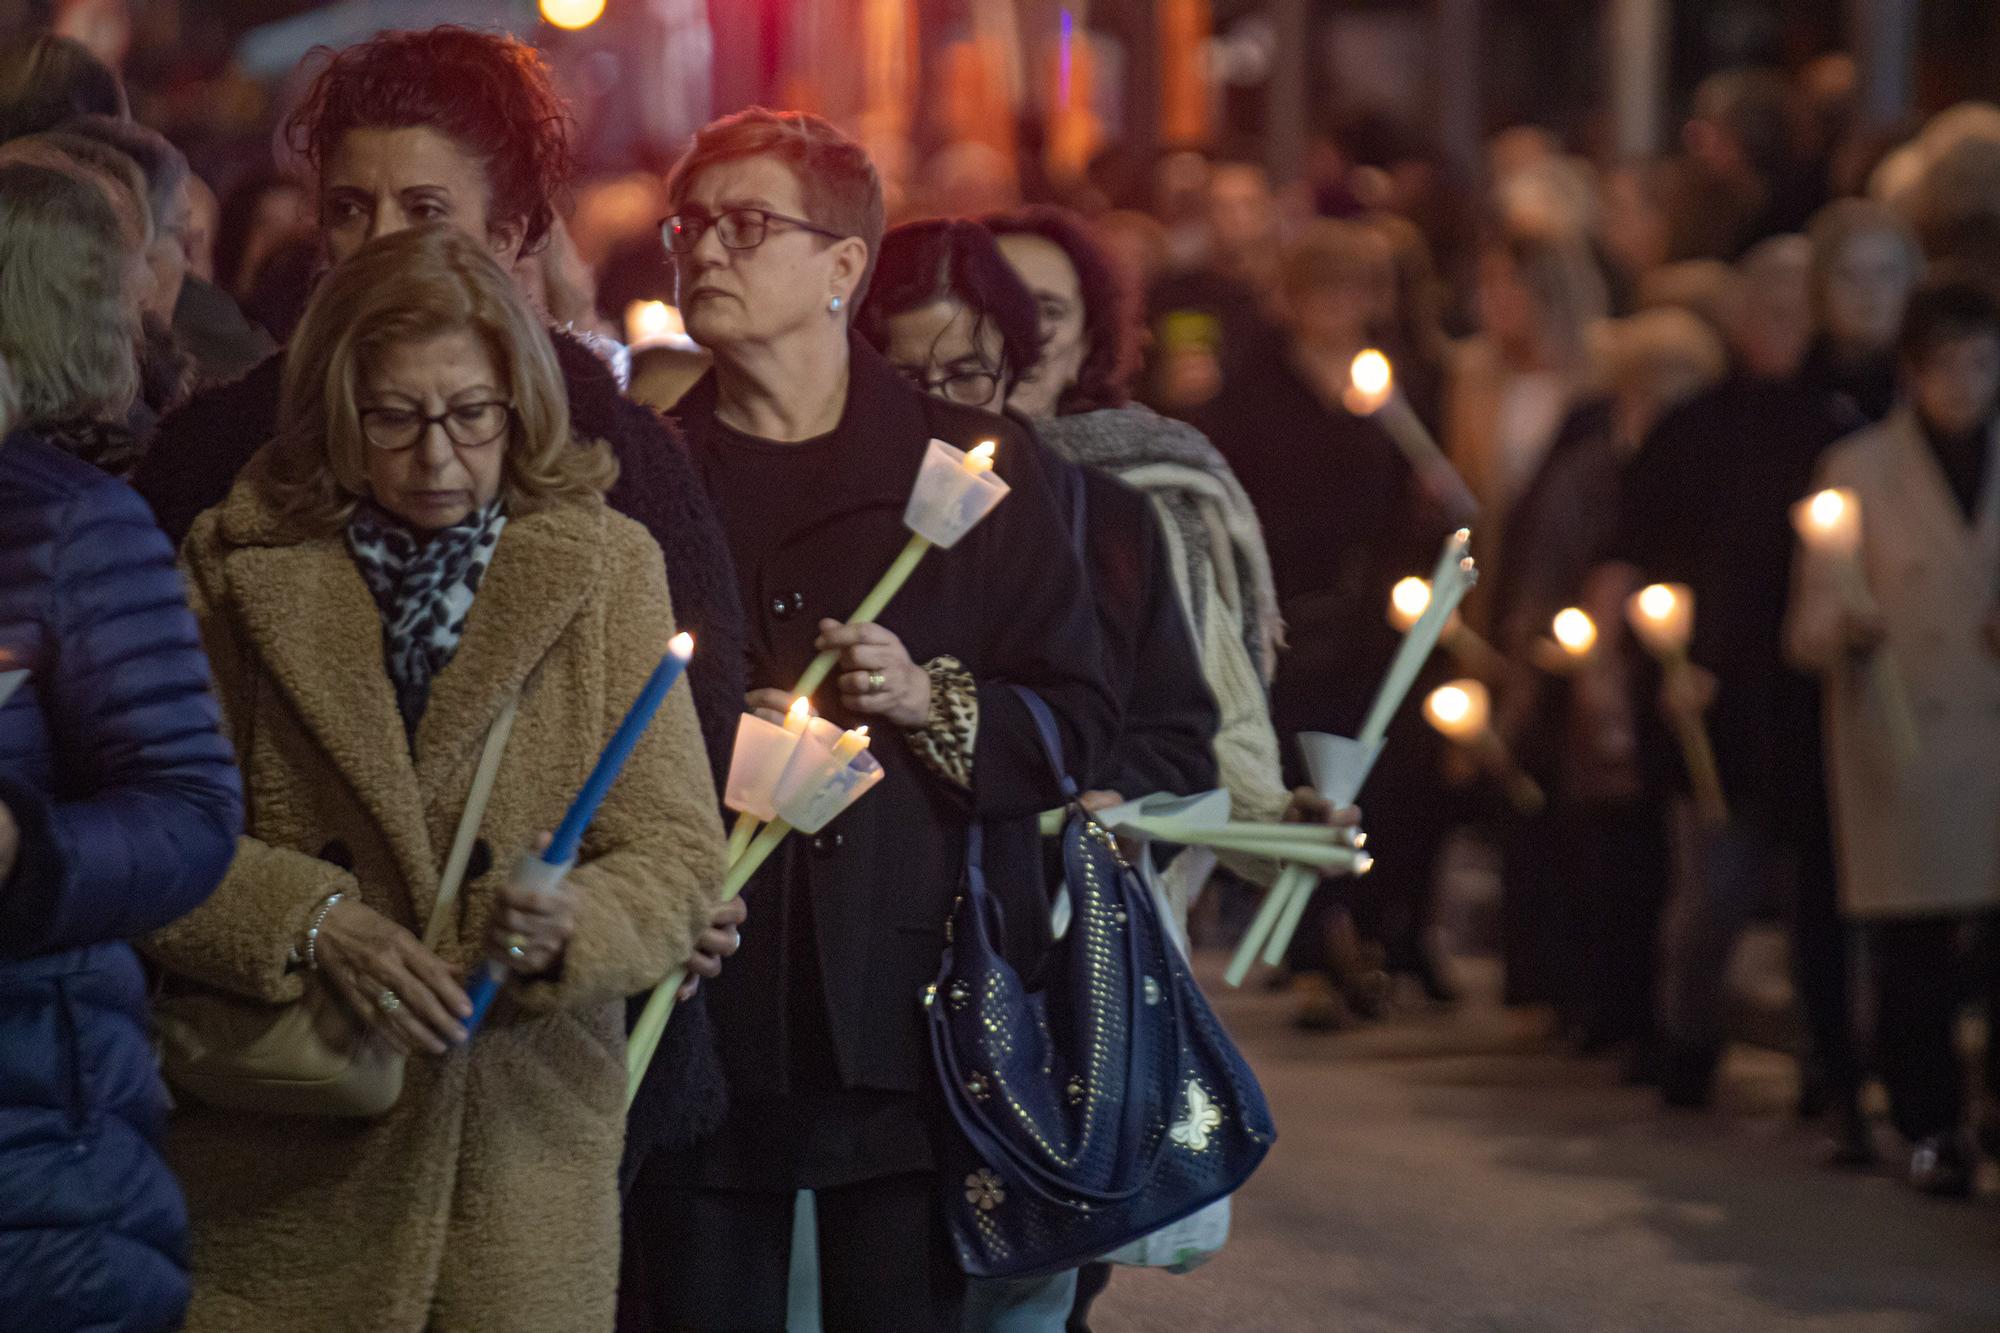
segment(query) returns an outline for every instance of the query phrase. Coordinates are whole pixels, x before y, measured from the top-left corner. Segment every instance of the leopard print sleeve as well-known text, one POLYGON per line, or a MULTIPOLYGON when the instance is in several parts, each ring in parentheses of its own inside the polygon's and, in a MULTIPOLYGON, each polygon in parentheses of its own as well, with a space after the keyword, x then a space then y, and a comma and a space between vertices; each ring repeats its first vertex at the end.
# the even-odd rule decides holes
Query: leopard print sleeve
POLYGON ((955 658, 941 655, 923 665, 932 682, 929 719, 920 727, 907 731, 906 738, 913 754, 927 768, 946 781, 967 791, 972 788, 973 765, 978 722, 978 699, 973 675, 955 658))

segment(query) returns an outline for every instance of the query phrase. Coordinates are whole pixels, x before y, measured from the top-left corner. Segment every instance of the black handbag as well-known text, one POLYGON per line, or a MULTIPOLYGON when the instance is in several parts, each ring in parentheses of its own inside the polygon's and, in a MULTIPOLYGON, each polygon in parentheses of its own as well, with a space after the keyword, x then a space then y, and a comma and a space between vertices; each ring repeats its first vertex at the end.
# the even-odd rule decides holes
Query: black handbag
POLYGON ((963 892, 955 905, 940 973, 925 1000, 935 1063, 958 1133, 947 1137, 940 1166, 947 1220, 962 1268, 975 1278, 1032 1277, 1071 1269, 1162 1228, 1234 1192, 1254 1172, 1276 1137, 1261 1088, 1204 999, 1147 886, 1122 858, 1112 835, 1077 804, 1077 785, 1065 774, 1053 716, 1034 693, 1014 687, 1033 716, 1069 805, 1060 848, 1074 914, 1045 990, 1032 994, 1002 954, 1002 906, 985 886, 980 825, 972 826, 963 892))

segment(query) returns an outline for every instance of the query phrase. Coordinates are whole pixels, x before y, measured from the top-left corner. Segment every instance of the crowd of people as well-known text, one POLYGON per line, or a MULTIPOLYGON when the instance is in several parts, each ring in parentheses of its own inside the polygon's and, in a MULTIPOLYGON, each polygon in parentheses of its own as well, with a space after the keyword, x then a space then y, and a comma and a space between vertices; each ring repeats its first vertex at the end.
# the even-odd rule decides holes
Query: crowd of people
MULTIPOLYGON (((1023 1280, 967 1280, 944 1217, 956 1183, 921 997, 936 978, 975 829, 1013 967, 1037 976, 1063 931, 1038 815, 1063 803, 1021 686, 1046 703, 1086 809, 1223 788, 1237 820, 1356 825, 1307 782, 1300 733, 1356 734, 1399 642, 1391 591, 1466 527, 1483 577, 1418 689, 1475 677, 1493 697, 1491 733, 1470 747, 1403 710, 1364 792, 1372 875, 1322 881, 1284 969, 1303 1026, 1332 1029, 1458 998, 1437 915, 1443 851, 1458 836, 1494 850, 1506 1003, 1551 1006, 1559 1039, 1688 1109, 1711 1104, 1729 1037, 1728 961, 1753 920, 1786 923, 1803 1022, 1799 1115, 1825 1121, 1839 1164, 1878 1160, 1866 1089, 1879 1078, 1914 1187, 1963 1197, 2000 1139, 2000 1043, 1967 1075, 1959 1019, 1975 999, 2000 1021, 2000 125, 2000 109, 1965 106, 1883 140, 1848 131, 1838 80, 1733 70, 1704 82, 1671 158, 1604 170, 1532 128, 1497 135, 1478 189, 1461 192, 1379 125, 1328 134, 1301 183, 1190 148, 980 217, 892 217, 868 153, 815 116, 749 109, 701 130, 665 179, 577 180, 562 103, 538 54, 510 38, 446 26, 316 54, 274 144, 216 196, 83 47, 42 35, 0 53, 0 990, 0 1302, 25 1328, 784 1329, 805 1287, 827 1329, 1085 1329, 1106 1264, 1023 1280), (727 903, 719 796, 744 711, 782 722, 792 681, 822 651, 838 660, 816 703, 832 722, 873 728, 883 787, 814 837, 793 839, 727 903), (867 624, 845 620, 902 544, 910 481, 931 442, 992 444, 1009 499, 867 624), (678 629, 699 648, 553 889, 524 887, 512 859, 540 848, 678 629), (627 1006, 682 964, 690 973, 659 1055, 627 1108, 627 1006), (1692 601, 1685 657, 1651 653, 1628 608, 1652 584, 1692 601), (1846 547, 1799 539, 1800 503, 1827 487, 1860 531, 1846 547), (1357 358, 1374 349, 1393 367, 1395 415, 1357 396, 1357 358), (677 308, 687 337, 637 336, 625 312, 655 299, 677 308), (491 1017, 475 1019, 474 981, 495 965, 507 978, 491 1017), (1581 611, 1595 636, 1565 653, 1554 624, 1581 611)), ((1225 931, 1281 867, 1235 853, 1173 860, 1160 882, 1177 930, 1225 931)))

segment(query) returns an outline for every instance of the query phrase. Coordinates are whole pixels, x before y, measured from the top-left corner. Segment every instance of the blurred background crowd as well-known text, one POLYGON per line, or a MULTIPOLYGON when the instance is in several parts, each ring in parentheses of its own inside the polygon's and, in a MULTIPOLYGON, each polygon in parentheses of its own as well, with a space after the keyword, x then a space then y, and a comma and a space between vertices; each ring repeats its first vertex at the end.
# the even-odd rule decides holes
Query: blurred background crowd
MULTIPOLYGON (((103 254, 47 245, 81 272, 119 272, 140 331, 138 399, 116 420, 82 402, 20 402, 17 417, 120 476, 137 472, 156 424, 204 388, 235 382, 290 339, 325 268, 330 215, 285 120, 326 58, 310 48, 457 18, 499 24, 543 44, 574 118, 575 183, 514 273, 546 321, 595 349, 635 399, 668 410, 709 364, 685 330, 658 221, 673 210, 662 171, 709 115, 760 101, 824 113, 869 148, 883 174, 891 225, 980 218, 1034 298, 1039 330, 1014 340, 961 245, 894 228, 875 297, 887 322, 948 295, 978 315, 961 363, 898 355, 894 327, 861 325, 928 389, 1037 419, 1136 401, 1207 436, 1255 511, 1248 544, 1268 555, 1270 620, 1248 611, 1289 786, 1304 781, 1297 732, 1354 733, 1397 642, 1392 589, 1429 568, 1444 534, 1470 525, 1482 579, 1422 688, 1473 680, 1490 700, 1491 727, 1446 735, 1410 710, 1364 796, 1376 873, 1323 889, 1276 985, 1296 990, 1298 1024, 1329 1031, 1459 999, 1462 954, 1498 953, 1507 1003, 1549 1008, 1552 1038, 1691 1109, 1709 1105, 1742 1009, 1730 996, 1731 958, 1749 930, 1782 931, 1797 1014, 1777 1031, 1800 1058, 1799 1116, 1825 1123, 1835 1163, 1878 1161, 1880 1083, 1910 1182, 1938 1195, 1971 1192, 1981 1152, 2000 1153, 2000 1050, 1965 1059, 1968 1010, 2000 1007, 2000 476, 2000 104, 2000 19, 1990 5, 1753 3, 1374 6, 1054 4, 688 6, 669 0, 593 5, 291 5, 72 0, 0 6, 0 164, 54 165, 99 187, 118 215, 103 254), (1794 505, 1834 485, 1863 513, 1862 589, 1797 543, 1794 505), (1628 600, 1648 584, 1676 585, 1694 607, 1685 671, 1627 631, 1628 600), (1355 404, 1356 356, 1384 352, 1409 423, 1355 404), (1033 406, 1001 392, 1036 379, 1077 397, 1033 406), (1558 613, 1586 613, 1589 641, 1557 640, 1558 613), (1049 239, 1063 261, 1041 269, 1022 236, 1049 239)), ((1231 944, 1255 898, 1226 872, 1196 910, 1197 942, 1231 944)), ((0 189, 0 254, 33 240, 0 189)), ((17 358, 34 312, 0 311, 17 358)))

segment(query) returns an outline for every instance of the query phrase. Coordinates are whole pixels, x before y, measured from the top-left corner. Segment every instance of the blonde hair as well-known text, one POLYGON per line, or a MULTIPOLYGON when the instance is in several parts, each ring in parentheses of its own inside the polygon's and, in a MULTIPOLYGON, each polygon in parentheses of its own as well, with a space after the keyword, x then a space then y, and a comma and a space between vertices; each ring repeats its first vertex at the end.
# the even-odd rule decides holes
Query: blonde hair
POLYGON ((1613 390, 1668 398, 1685 395, 1719 382, 1727 372, 1727 356, 1722 337, 1699 315, 1679 306, 1660 306, 1606 323, 1604 343, 1607 378, 1613 390))
POLYGON ((18 396, 19 424, 32 426, 82 418, 114 420, 124 416, 137 392, 136 328, 122 290, 126 253, 117 217, 99 188, 74 174, 16 160, 0 166, 0 356, 10 363, 18 396))
POLYGON ((602 494, 617 476, 617 464, 603 444, 580 447, 573 441, 565 386, 551 342, 507 275, 477 241, 444 224, 392 233, 372 241, 329 273, 315 294, 287 350, 277 432, 260 483, 274 505, 309 532, 337 531, 367 492, 366 450, 358 400, 365 377, 389 347, 467 331, 483 342, 512 399, 512 422, 503 454, 501 494, 515 513, 602 494))

